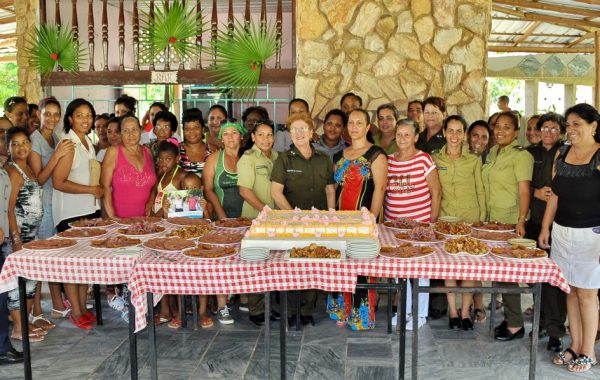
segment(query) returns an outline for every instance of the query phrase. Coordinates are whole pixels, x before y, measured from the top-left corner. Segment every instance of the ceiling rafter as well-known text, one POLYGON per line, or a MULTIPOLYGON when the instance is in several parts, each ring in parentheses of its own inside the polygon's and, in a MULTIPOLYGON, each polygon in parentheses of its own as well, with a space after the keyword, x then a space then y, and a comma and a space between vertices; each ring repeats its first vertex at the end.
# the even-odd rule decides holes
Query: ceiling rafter
POLYGON ((584 40, 589 39, 594 37, 594 32, 590 32, 581 36, 574 41, 570 43, 566 46, 571 47, 572 47, 579 44, 584 41, 584 40))
POLYGON ((594 53, 594 48, 579 48, 557 47, 546 47, 524 46, 488 46, 488 51, 497 52, 518 52, 541 53, 548 53, 552 54, 559 53, 594 53))
POLYGON ((14 6, 14 0, 0 0, 0 8, 6 8, 4 7, 14 6))
POLYGON ((541 21, 535 21, 524 31, 522 36, 517 38, 515 41, 513 46, 517 46, 528 38, 542 23, 541 21))
POLYGON ((565 27, 583 30, 590 33, 591 28, 600 29, 600 23, 598 22, 586 21, 578 19, 568 18, 559 18, 540 14, 533 12, 524 12, 508 8, 498 5, 493 5, 493 10, 499 12, 517 17, 519 19, 515 19, 512 21, 540 21, 565 27))
POLYGON ((600 12, 592 9, 583 8, 561 5, 540 2, 536 2, 520 0, 492 0, 496 4, 500 4, 523 8, 558 12, 594 18, 600 17, 600 12))

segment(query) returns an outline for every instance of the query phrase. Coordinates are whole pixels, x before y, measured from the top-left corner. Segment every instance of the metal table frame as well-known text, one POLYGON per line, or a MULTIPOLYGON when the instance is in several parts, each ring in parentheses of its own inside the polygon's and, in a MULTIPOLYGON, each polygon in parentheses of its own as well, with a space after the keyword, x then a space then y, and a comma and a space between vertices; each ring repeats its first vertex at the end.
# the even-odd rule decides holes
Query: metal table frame
MULTIPOLYGON (((22 330, 22 344, 24 360, 24 380, 32 380, 31 352, 28 327, 29 323, 26 302, 26 285, 25 278, 19 276, 18 281, 20 308, 20 315, 22 330)), ((137 340, 134 332, 135 315, 133 307, 129 307, 129 331, 131 379, 138 380, 137 369, 137 340)), ((101 305, 100 285, 94 283, 94 300, 97 322, 97 326, 102 326, 103 324, 101 305)), ((125 301, 130 304, 129 296, 125 301)))
MULTIPOLYGON (((541 306, 541 287, 542 283, 536 283, 526 287, 508 288, 500 287, 498 282, 492 282, 492 287, 441 287, 419 286, 418 279, 411 279, 412 293, 412 316, 418 315, 418 297, 419 293, 491 293, 490 326, 489 330, 491 335, 495 326, 495 302, 498 294, 533 294, 534 306, 532 333, 530 348, 529 373, 529 380, 535 379, 536 364, 540 314, 541 306)), ((418 318, 413 318, 412 351, 412 379, 416 380, 418 375, 418 332, 418 318)))

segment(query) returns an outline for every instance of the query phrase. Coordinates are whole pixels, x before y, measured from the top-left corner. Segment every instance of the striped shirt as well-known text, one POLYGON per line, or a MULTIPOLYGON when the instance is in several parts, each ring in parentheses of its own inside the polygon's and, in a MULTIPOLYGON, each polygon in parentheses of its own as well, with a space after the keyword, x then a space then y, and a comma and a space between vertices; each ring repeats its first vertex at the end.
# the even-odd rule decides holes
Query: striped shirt
POLYGON ((384 216, 386 220, 393 220, 403 216, 418 221, 425 222, 429 222, 431 218, 431 194, 426 179, 427 175, 436 168, 436 166, 429 154, 419 151, 413 158, 407 161, 397 161, 393 155, 388 157, 388 172, 386 194, 384 202, 384 216))

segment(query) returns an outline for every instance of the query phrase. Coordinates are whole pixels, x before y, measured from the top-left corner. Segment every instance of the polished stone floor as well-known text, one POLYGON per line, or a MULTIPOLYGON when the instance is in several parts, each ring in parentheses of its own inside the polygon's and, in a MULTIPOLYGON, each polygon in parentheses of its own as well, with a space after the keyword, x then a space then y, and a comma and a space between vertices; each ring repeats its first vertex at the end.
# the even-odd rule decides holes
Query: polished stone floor
MULTIPOLYGON (((386 334, 385 313, 380 309, 378 316, 380 322, 374 331, 354 332, 338 327, 321 312, 317 313, 317 324, 298 332, 292 329, 288 332, 287 360, 287 379, 375 379, 380 380, 397 378, 398 348, 398 336, 386 334)), ((172 330, 164 325, 157 328, 158 364, 159 378, 168 380, 191 379, 266 379, 266 363, 262 330, 249 322, 246 314, 234 309, 235 325, 221 326, 215 321, 215 327, 194 331, 191 327, 186 330, 172 330)), ((448 331, 446 316, 440 320, 428 322, 419 332, 419 379, 527 379, 529 338, 504 343, 496 342, 488 335, 488 325, 476 326, 475 331, 448 331)), ((105 324, 90 331, 79 330, 65 320, 58 322, 58 326, 48 334, 45 341, 32 346, 34 379, 54 380, 81 379, 102 379, 111 380, 130 379, 129 348, 127 336, 127 325, 116 312, 104 305, 105 324)), ((550 363, 551 354, 545 349, 547 338, 539 342, 536 378, 541 379, 600 379, 600 368, 596 367, 585 374, 573 375, 564 367, 557 367, 550 363)), ((272 323, 270 367, 272 378, 279 379, 279 323, 272 323)), ((147 361, 148 341, 146 332, 142 332, 138 338, 139 379, 150 379, 150 371, 147 361)), ((0 379, 23 379, 22 366, 0 366, 0 379)), ((410 331, 407 342, 407 378, 410 378, 410 331)), ((531 305, 531 297, 523 296, 523 306, 531 305)), ((526 327, 530 331, 530 319, 526 327)))

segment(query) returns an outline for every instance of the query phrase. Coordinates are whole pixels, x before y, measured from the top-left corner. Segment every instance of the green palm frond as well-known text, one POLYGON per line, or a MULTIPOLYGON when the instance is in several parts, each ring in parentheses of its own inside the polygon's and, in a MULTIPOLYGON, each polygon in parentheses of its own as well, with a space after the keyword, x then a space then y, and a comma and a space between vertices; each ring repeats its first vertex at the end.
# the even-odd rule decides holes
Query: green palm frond
POLYGON ((168 46, 178 57, 180 61, 186 59, 191 59, 195 54, 199 54, 198 47, 195 42, 196 35, 203 33, 205 25, 204 18, 202 12, 198 13, 193 10, 188 11, 181 0, 174 0, 168 8, 163 0, 162 7, 156 7, 153 18, 146 11, 144 20, 141 25, 142 32, 140 39, 141 53, 146 54, 155 55, 166 50, 168 46))
POLYGON ((47 74, 53 72, 58 65, 65 71, 70 72, 78 72, 80 63, 85 55, 84 50, 80 44, 74 41, 73 33, 71 29, 65 26, 60 27, 56 25, 48 24, 37 26, 31 38, 30 47, 26 48, 26 52, 30 65, 34 67, 42 74, 47 74))
POLYGON ((251 21, 247 31, 244 24, 235 19, 233 32, 226 28, 220 31, 216 43, 216 56, 215 65, 208 69, 212 78, 217 86, 233 88, 236 95, 241 98, 250 98, 255 96, 261 73, 267 62, 276 52, 276 30, 273 24, 267 24, 263 30, 258 23, 251 21))

